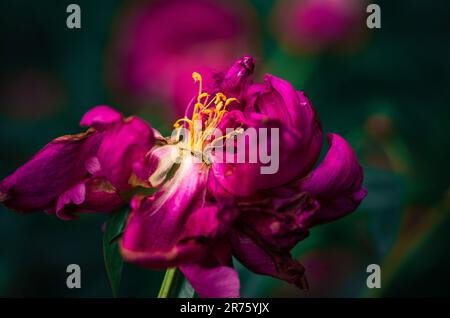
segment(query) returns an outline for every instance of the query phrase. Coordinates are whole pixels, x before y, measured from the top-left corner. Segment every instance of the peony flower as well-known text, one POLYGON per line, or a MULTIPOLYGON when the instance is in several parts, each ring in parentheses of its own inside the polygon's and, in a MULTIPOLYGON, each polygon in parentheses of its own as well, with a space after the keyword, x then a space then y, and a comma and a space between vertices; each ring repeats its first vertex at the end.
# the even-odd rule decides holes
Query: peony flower
POLYGON ((322 129, 316 113, 305 94, 294 89, 290 83, 272 75, 266 75, 263 83, 253 83, 251 78, 254 68, 254 58, 244 55, 227 72, 211 74, 205 82, 199 73, 192 74, 199 87, 198 96, 192 99, 183 117, 175 122, 173 135, 164 137, 137 118, 123 119, 120 114, 104 106, 97 107, 86 114, 80 124, 93 127, 79 136, 61 137, 47 146, 30 161, 0 183, 1 199, 10 207, 34 210, 43 209, 61 211, 70 206, 71 211, 96 211, 112 211, 111 201, 101 193, 91 197, 91 179, 101 178, 114 194, 138 186, 156 188, 152 195, 135 194, 130 203, 131 211, 120 241, 120 249, 124 259, 150 269, 179 268, 201 297, 238 297, 240 286, 238 275, 232 264, 232 255, 254 272, 279 278, 304 289, 308 288, 304 267, 290 255, 290 251, 300 241, 307 237, 310 228, 344 216, 355 210, 367 193, 362 187, 363 171, 350 145, 341 136, 328 134, 330 149, 321 163, 314 170, 322 145, 322 129), (263 132, 256 143, 251 143, 252 131, 263 132), (253 154, 258 154, 258 160, 252 160, 253 154), (263 160, 266 154, 272 161, 263 160))
POLYGON ((321 52, 331 50, 336 50, 349 49, 357 45, 365 31, 365 10, 364 1, 356 0, 297 0, 293 1, 282 1, 276 12, 274 21, 276 31, 279 37, 284 44, 294 51, 309 52, 321 52))
POLYGON ((171 110, 176 117, 183 115, 187 105, 197 89, 189 79, 193 71, 204 73, 217 69, 223 69, 233 62, 235 58, 253 46, 248 8, 242 4, 236 3, 232 5, 224 1, 196 0, 165 0, 161 1, 144 2, 128 10, 118 29, 118 35, 113 47, 113 57, 110 69, 115 78, 116 85, 123 89, 128 96, 139 102, 148 102, 155 99, 164 101, 166 105, 172 106, 171 110))
POLYGON ((151 269, 179 267, 201 297, 239 297, 239 280, 231 262, 232 254, 254 272, 277 277, 306 290, 307 284, 302 265, 291 257, 290 250, 308 235, 309 228, 342 217, 355 209, 366 195, 366 190, 361 187, 363 172, 349 144, 339 135, 329 134, 330 150, 320 165, 312 171, 322 146, 322 130, 316 114, 305 94, 294 89, 288 82, 271 75, 265 75, 265 84, 252 84, 250 78, 254 65, 253 57, 244 57, 236 62, 227 73, 214 75, 212 83, 202 83, 198 73, 193 77, 200 82, 199 96, 188 107, 185 117, 176 122, 175 127, 179 130, 182 122, 191 133, 195 128, 194 120, 200 120, 203 138, 197 139, 191 135, 186 139, 173 138, 159 141, 147 159, 153 164, 150 182, 157 186, 175 166, 175 173, 152 197, 134 197, 132 204, 132 210, 121 241, 121 250, 125 259, 151 269), (224 132, 226 128, 237 128, 235 132, 242 133, 250 128, 274 127, 279 129, 279 170, 272 174, 260 174, 261 163, 224 162, 214 151, 205 155, 205 150, 219 139, 212 137, 212 129, 220 129, 227 140, 232 136, 224 132), (201 163, 196 160, 198 154, 203 154, 201 163), (180 159, 177 167, 174 158, 180 159))

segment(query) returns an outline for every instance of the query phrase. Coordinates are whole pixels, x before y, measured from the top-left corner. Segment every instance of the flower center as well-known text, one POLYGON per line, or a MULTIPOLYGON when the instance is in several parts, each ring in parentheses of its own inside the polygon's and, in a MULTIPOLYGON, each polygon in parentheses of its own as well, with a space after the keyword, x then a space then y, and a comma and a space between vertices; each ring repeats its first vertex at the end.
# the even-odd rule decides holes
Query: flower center
POLYGON ((226 139, 237 133, 241 133, 243 129, 236 129, 233 133, 223 136, 217 137, 217 128, 227 111, 226 109, 228 105, 234 102, 240 103, 236 98, 227 98, 222 92, 216 93, 214 97, 207 93, 202 91, 202 76, 195 71, 192 75, 194 81, 199 83, 199 91, 191 119, 185 117, 177 120, 174 124, 174 128, 178 130, 176 140, 182 143, 182 149, 190 151, 193 155, 202 154, 205 150, 206 146, 212 146, 220 140, 226 139), (183 128, 187 129, 185 138, 180 140, 181 132, 183 128))

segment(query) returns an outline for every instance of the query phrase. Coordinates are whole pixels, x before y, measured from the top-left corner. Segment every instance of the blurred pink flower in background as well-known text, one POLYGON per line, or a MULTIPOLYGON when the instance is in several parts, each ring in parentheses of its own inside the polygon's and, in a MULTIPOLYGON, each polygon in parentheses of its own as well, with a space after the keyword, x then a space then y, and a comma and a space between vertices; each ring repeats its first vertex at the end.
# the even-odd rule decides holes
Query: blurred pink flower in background
POLYGON ((365 1, 357 0, 286 0, 281 2, 275 12, 274 22, 277 35, 280 39, 289 49, 297 52, 314 53, 330 50, 347 51, 359 46, 363 37, 366 28, 365 19, 365 1))
POLYGON ((112 58, 109 70, 113 78, 115 89, 120 89, 127 98, 127 103, 131 101, 139 105, 146 105, 154 101, 161 102, 165 105, 170 105, 171 109, 164 108, 165 112, 172 111, 171 118, 183 115, 187 105, 196 93, 196 88, 191 79, 191 74, 194 70, 206 75, 210 71, 224 69, 238 57, 245 53, 252 53, 254 37, 251 33, 252 14, 242 1, 233 3, 233 7, 226 1, 191 0, 171 0, 140 3, 128 10, 118 27, 117 37, 113 46, 112 58))

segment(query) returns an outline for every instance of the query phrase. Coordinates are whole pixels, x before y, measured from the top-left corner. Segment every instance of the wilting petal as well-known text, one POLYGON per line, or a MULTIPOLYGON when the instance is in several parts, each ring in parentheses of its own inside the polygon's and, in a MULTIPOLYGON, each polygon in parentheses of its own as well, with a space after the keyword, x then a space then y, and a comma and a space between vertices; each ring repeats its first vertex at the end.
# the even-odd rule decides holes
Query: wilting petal
POLYGON ((122 202, 117 191, 130 188, 128 181, 133 175, 133 165, 145 159, 145 154, 153 144, 153 130, 142 120, 135 118, 123 119, 121 114, 107 106, 102 105, 89 110, 81 121, 81 125, 89 125, 93 127, 84 133, 59 137, 47 145, 28 162, 0 183, 0 201, 13 209, 26 212, 41 210, 57 212, 60 217, 72 217, 69 213, 82 211, 93 212, 99 212, 110 211, 122 202), (93 187, 94 192, 84 188, 89 185, 93 187), (91 176, 100 177, 92 180, 91 176))
POLYGON ((79 205, 84 202, 86 195, 86 188, 84 182, 81 182, 70 189, 66 191, 60 195, 57 201, 56 208, 56 212, 59 217, 63 219, 72 219, 73 217, 65 215, 62 211, 65 206, 71 204, 75 205, 79 205))
POLYGON ((116 125, 105 131, 102 143, 98 151, 97 157, 99 161, 102 170, 101 175, 107 178, 113 186, 119 189, 126 189, 130 187, 129 180, 132 176, 133 172, 133 167, 137 162, 145 160, 145 155, 152 148, 154 139, 153 131, 149 125, 139 118, 132 117, 127 119, 121 125, 116 125))
POLYGON ((259 274, 272 276, 286 281, 295 285, 301 289, 308 289, 308 284, 304 272, 304 267, 298 262, 292 259, 291 255, 285 252, 281 252, 265 248, 258 244, 249 236, 238 230, 233 230, 230 234, 230 238, 233 248, 233 255, 244 265, 252 271, 259 274))
POLYGON ((112 212, 125 204, 118 191, 103 177, 90 177, 66 191, 58 198, 55 213, 62 219, 74 219, 78 217, 74 213, 112 212))
POLYGON ((181 266, 180 269, 193 287, 200 297, 215 298, 234 298, 239 297, 240 283, 238 275, 236 271, 232 266, 231 252, 231 248, 226 241, 217 241, 212 248, 206 259, 194 264, 181 266))
POLYGON ((83 117, 80 122, 80 126, 85 127, 93 127, 99 131, 101 131, 105 129, 112 124, 120 122, 123 118, 121 114, 115 110, 108 106, 104 105, 100 105, 93 108, 86 113, 83 117))
POLYGON ((266 246, 276 250, 288 252, 300 241, 307 237, 308 233, 308 227, 299 221, 305 215, 309 215, 315 213, 320 206, 317 201, 311 198, 308 193, 288 192, 283 194, 277 193, 277 189, 261 193, 259 197, 247 198, 246 202, 241 201, 237 203, 240 213, 239 219, 234 223, 245 231, 249 231, 258 237, 258 241, 266 246))
POLYGON ((203 267, 200 265, 194 264, 180 267, 181 270, 200 297, 205 298, 235 298, 239 297, 240 284, 238 274, 234 268, 226 266, 220 266, 211 268, 203 267))
POLYGON ((362 186, 363 176, 363 171, 351 146, 341 137, 335 134, 327 134, 330 145, 330 149, 321 163, 313 172, 300 183, 300 190, 308 193, 319 201, 321 205, 321 209, 303 221, 312 225, 324 223, 343 216, 353 211, 366 196, 367 192, 362 186))
POLYGON ((48 144, 29 161, 19 168, 11 175, 4 179, 0 184, 0 191, 4 204, 13 209, 26 212, 48 209, 63 192, 82 181, 86 177, 87 173, 85 166, 86 160, 94 155, 101 140, 100 136, 93 131, 89 131, 76 135, 69 135, 57 138, 48 144))
POLYGON ((181 164, 172 179, 166 182, 161 189, 154 196, 141 199, 135 198, 132 203, 133 209, 126 226, 121 245, 122 254, 126 260, 151 268, 163 268, 192 263, 204 257, 207 251, 206 247, 217 231, 220 223, 217 219, 219 212, 217 208, 204 206, 205 202, 206 184, 208 176, 207 172, 200 170, 201 164, 193 163, 191 157, 186 157, 181 164))

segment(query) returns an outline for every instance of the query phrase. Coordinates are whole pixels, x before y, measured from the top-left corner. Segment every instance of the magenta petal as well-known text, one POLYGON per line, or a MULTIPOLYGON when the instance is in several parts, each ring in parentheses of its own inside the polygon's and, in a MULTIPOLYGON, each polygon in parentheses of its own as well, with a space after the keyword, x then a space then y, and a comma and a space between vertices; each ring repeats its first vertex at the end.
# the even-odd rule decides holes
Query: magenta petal
POLYGON ((85 181, 86 193, 85 199, 82 205, 80 205, 79 210, 86 212, 111 212, 117 209, 125 204, 118 191, 116 188, 114 188, 110 182, 104 178, 100 177, 92 177, 85 181))
POLYGON ((93 108, 86 113, 80 121, 80 125, 83 127, 93 127, 100 131, 104 130, 106 127, 118 122, 122 121, 122 116, 120 113, 106 105, 101 105, 93 108))
POLYGON ((258 144, 247 148, 246 153, 258 154, 262 146, 267 149, 274 149, 279 154, 278 158, 272 155, 272 160, 279 163, 271 163, 271 172, 262 173, 261 168, 270 164, 252 163, 247 160, 245 164, 223 163, 213 164, 213 170, 218 182, 228 191, 238 196, 246 196, 253 195, 256 191, 280 186, 306 176, 318 159, 322 145, 322 131, 321 126, 312 104, 302 92, 296 91, 290 83, 271 75, 265 75, 265 84, 253 84, 248 90, 244 114, 237 110, 232 111, 223 118, 220 129, 241 127, 245 129, 254 127, 259 133, 260 129, 267 131, 267 139, 263 141, 258 135, 258 144))
POLYGON ((98 148, 101 137, 92 131, 76 135, 69 135, 57 138, 48 144, 29 161, 19 168, 11 175, 0 182, 0 192, 5 205, 13 209, 26 212, 48 209, 59 196, 61 194, 84 179, 87 174, 85 166, 85 162, 88 158, 93 156, 98 148))
POLYGON ((152 187, 158 187, 166 180, 167 176, 171 170, 178 159, 179 149, 178 147, 170 145, 164 145, 166 146, 153 147, 148 155, 148 159, 145 165, 139 167, 135 170, 144 180, 148 179, 149 183, 152 187))
POLYGON ((202 208, 205 202, 206 183, 208 176, 205 171, 200 172, 201 165, 193 163, 188 157, 183 161, 173 177, 153 196, 141 199, 137 198, 133 199, 132 205, 133 209, 126 226, 121 243, 122 254, 126 260, 137 263, 147 268, 165 268, 192 263, 204 257, 206 252, 205 244, 209 243, 210 236, 214 235, 219 223, 216 219, 218 211, 214 208, 202 208))
POLYGON ((99 161, 97 157, 91 157, 87 159, 85 163, 85 167, 88 172, 93 175, 98 175, 101 171, 101 166, 99 161))
POLYGON ((205 298, 238 298, 240 295, 240 283, 238 275, 235 269, 227 266, 220 266, 211 268, 203 267, 197 264, 181 266, 180 269, 200 297, 205 298))
POLYGON ((255 65, 255 59, 251 56, 244 56, 233 64, 224 76, 220 83, 220 87, 219 90, 224 93, 228 96, 234 96, 239 98, 243 97, 241 92, 245 92, 246 88, 250 83, 250 77, 253 73, 255 65))
POLYGON ((307 220, 303 220, 304 223, 319 224, 333 220, 353 211, 366 196, 367 192, 362 186, 363 176, 363 171, 351 146, 341 137, 335 134, 327 134, 330 145, 330 149, 321 163, 308 177, 301 181, 300 190, 307 192, 319 201, 321 205, 321 209, 315 213, 307 220))
POLYGON ((98 152, 97 157, 102 170, 101 175, 107 178, 113 186, 119 189, 126 189, 130 187, 129 180, 132 176, 133 172, 133 167, 137 162, 145 160, 146 153, 150 150, 153 145, 154 138, 152 128, 145 122, 138 118, 132 117, 124 121, 123 124, 117 125, 105 131, 102 143, 98 152))
POLYGON ((280 132, 280 170, 275 177, 280 181, 274 186, 305 176, 313 166, 317 160, 322 146, 322 131, 320 123, 312 104, 303 92, 296 91, 294 87, 288 82, 267 73, 264 78, 265 85, 257 84, 249 89, 249 104, 245 111, 247 117, 259 122, 258 127, 278 128, 280 132))
POLYGON ((276 251, 272 249, 264 248, 258 244, 246 234, 237 230, 231 231, 230 238, 233 249, 233 255, 244 265, 252 271, 259 274, 266 275, 281 279, 295 285, 301 289, 308 289, 308 284, 304 272, 304 267, 298 262, 293 259, 289 253, 276 251))
POLYGON ((237 196, 249 196, 255 193, 258 189, 258 177, 260 174, 260 165, 256 164, 245 164, 219 163, 221 164, 214 163, 212 171, 213 175, 216 182, 223 186, 225 190, 237 196))
MULTIPOLYGON (((76 213, 112 212, 124 205, 125 203, 115 188, 105 179, 101 177, 91 177, 87 179, 61 194, 57 201, 56 208, 56 213, 59 218, 68 220, 77 218, 76 213)), ((52 212, 52 208, 48 211, 52 212)))
POLYGON ((64 206, 68 205, 72 203, 75 205, 79 205, 84 202, 86 195, 86 187, 83 181, 70 189, 66 191, 60 195, 57 201, 56 208, 56 212, 59 217, 63 219, 72 219, 72 217, 68 216, 63 213, 61 213, 64 207, 64 206))
POLYGON ((295 89, 289 82, 269 74, 265 74, 264 79, 266 85, 261 93, 260 99, 257 104, 260 112, 272 119, 276 119, 291 127, 301 128, 299 124, 301 116, 302 108, 295 89))
POLYGON ((254 198, 252 201, 244 202, 239 202, 238 206, 241 212, 239 218, 234 225, 245 232, 252 233, 253 236, 258 237, 258 241, 268 248, 275 249, 279 251, 289 252, 297 243, 307 237, 308 233, 308 227, 298 221, 306 215, 314 214, 320 206, 317 201, 313 199, 306 193, 302 193, 286 191, 283 195, 275 193, 280 189, 274 189, 261 194, 259 199, 254 198))

